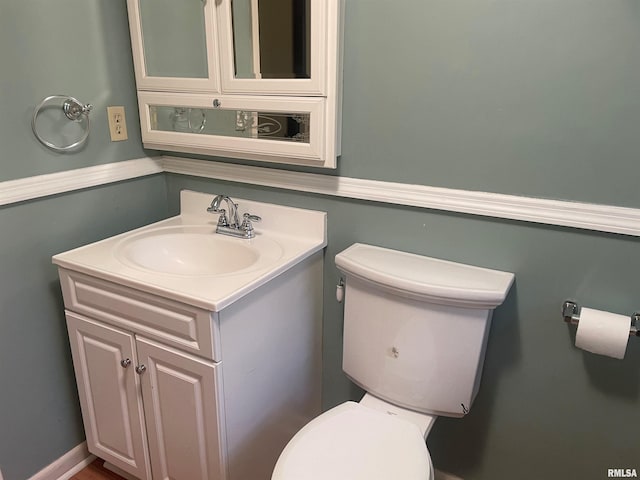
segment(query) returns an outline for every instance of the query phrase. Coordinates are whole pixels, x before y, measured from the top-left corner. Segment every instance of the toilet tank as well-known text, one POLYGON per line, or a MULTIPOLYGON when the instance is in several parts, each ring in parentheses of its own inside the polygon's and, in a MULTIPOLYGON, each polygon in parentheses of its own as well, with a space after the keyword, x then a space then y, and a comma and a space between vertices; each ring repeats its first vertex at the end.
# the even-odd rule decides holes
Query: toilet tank
POLYGON ((346 279, 343 351, 343 371, 357 384, 371 394, 399 406, 430 414, 460 417, 468 412, 478 391, 493 310, 503 302, 514 279, 514 274, 426 257, 364 244, 354 244, 336 256, 335 263, 346 279))

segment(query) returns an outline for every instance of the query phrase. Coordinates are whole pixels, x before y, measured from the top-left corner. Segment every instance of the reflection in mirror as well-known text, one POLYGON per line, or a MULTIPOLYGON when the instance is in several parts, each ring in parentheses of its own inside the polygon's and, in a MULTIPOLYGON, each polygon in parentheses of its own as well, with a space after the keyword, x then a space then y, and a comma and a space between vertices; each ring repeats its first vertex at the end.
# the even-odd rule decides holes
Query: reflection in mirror
POLYGON ((204 10, 202 0, 185 0, 176 2, 175 0, 140 0, 140 13, 144 46, 144 55, 146 75, 156 77, 208 78, 208 67, 206 45, 204 10))
POLYGON ((297 78, 307 79, 311 78, 310 55, 310 0, 232 0, 233 32, 234 37, 235 73, 236 78, 292 79, 297 78))
POLYGON ((210 135, 297 142, 310 143, 309 131, 310 121, 310 114, 282 113, 239 110, 227 110, 219 108, 178 107, 168 106, 150 106, 151 129, 161 131, 194 133, 210 135))

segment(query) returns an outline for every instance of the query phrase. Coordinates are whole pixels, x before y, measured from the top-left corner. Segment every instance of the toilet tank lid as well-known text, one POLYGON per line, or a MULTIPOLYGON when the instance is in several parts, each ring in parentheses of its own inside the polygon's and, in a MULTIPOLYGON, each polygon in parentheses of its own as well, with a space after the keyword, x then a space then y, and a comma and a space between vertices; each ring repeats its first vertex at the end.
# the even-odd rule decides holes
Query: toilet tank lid
POLYGON ((484 308, 493 309, 503 302, 514 279, 513 273, 500 271, 462 264, 370 245, 357 243, 336 255, 335 260, 336 265, 347 277, 351 275, 393 291, 398 294, 434 303, 472 308, 484 308))

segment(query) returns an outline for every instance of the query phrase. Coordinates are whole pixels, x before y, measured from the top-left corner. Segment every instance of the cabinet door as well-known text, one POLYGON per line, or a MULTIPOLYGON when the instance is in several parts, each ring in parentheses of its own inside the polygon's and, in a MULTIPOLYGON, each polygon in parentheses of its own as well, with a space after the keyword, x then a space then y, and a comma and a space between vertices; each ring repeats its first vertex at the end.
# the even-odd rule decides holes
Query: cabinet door
POLYGON ((310 0, 219 0, 217 15, 219 26, 219 46, 221 69, 221 84, 223 93, 268 94, 306 96, 327 96, 327 77, 336 71, 328 68, 331 59, 335 64, 338 57, 339 12, 340 6, 339 0, 314 1, 310 0))
POLYGON ((127 0, 132 48, 138 90, 219 92, 219 74, 216 35, 216 9, 214 0, 127 0))
POLYGON ((226 95, 213 96, 163 93, 138 92, 142 137, 145 147, 276 162, 280 162, 313 166, 335 166, 335 138, 326 134, 334 125, 329 125, 326 113, 326 102, 323 98, 303 97, 281 97, 226 95))
POLYGON ((67 323, 88 447, 90 452, 142 480, 150 480, 150 475, 146 441, 144 434, 144 418, 139 390, 139 379, 134 370, 135 363, 134 342, 132 335, 90 320, 67 311, 67 323))
POLYGON ((218 402, 222 397, 221 383, 218 379, 218 364, 199 359, 143 338, 137 337, 136 344, 139 357, 140 368, 145 367, 141 375, 143 400, 145 412, 151 462, 154 480, 223 480, 227 477, 224 459, 224 430, 222 410, 218 402))

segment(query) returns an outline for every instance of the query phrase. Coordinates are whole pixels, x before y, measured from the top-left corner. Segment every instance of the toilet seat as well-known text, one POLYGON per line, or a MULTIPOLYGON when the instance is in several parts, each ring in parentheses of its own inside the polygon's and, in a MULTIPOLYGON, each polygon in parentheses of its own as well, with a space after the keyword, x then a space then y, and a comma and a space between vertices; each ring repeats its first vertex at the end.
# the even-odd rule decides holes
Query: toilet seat
POLYGON ((372 409, 353 402, 346 402, 324 413, 310 422, 293 437, 280 456, 272 476, 272 480, 386 480, 396 478, 406 480, 429 480, 433 478, 433 470, 430 457, 423 437, 418 427, 407 421, 372 409))

